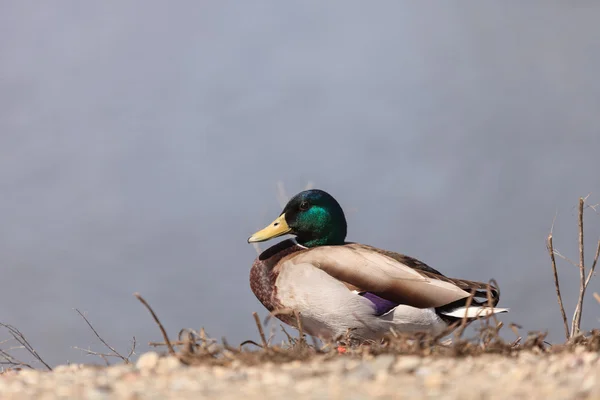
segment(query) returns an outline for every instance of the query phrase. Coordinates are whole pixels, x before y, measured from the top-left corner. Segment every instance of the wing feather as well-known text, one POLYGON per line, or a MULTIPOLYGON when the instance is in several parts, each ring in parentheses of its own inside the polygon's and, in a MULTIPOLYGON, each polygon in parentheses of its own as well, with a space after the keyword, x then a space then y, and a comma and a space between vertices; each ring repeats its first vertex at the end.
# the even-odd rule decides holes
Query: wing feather
POLYGON ((458 285, 451 279, 426 271, 419 271, 395 259, 366 246, 355 244, 349 244, 341 246, 324 246, 316 247, 292 257, 289 262, 298 263, 308 263, 322 270, 337 279, 365 291, 373 293, 387 300, 420 308, 440 307, 452 303, 470 296, 470 290, 466 292, 466 285, 458 285))

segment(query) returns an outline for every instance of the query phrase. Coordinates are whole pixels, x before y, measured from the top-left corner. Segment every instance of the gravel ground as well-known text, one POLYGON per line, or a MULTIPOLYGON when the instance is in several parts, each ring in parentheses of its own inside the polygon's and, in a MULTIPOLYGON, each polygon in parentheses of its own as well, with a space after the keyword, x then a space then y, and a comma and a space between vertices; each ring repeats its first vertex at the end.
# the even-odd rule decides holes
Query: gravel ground
POLYGON ((415 356, 381 355, 364 361, 341 356, 329 361, 317 360, 276 365, 269 363, 253 366, 233 365, 229 367, 207 366, 184 366, 175 357, 162 357, 152 352, 143 354, 134 365, 119 365, 104 367, 79 365, 59 366, 52 372, 26 370, 5 372, 0 375, 0 399, 113 399, 196 399, 209 398, 232 399, 373 399, 394 397, 398 399, 431 398, 454 399, 573 399, 600 398, 600 365, 599 354, 579 350, 574 352, 555 354, 538 354, 523 352, 514 357, 494 355, 460 358, 423 358, 415 356))

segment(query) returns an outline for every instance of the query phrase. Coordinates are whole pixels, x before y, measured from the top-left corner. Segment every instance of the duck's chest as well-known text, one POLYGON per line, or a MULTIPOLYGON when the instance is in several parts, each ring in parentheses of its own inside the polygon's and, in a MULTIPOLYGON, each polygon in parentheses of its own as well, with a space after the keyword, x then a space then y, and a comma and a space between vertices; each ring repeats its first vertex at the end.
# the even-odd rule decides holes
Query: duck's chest
POLYGON ((290 240, 286 240, 275 245, 261 253, 255 260, 250 271, 250 285, 251 289, 259 301, 270 311, 272 311, 283 308, 278 298, 276 281, 280 273, 280 264, 283 259, 294 253, 304 250, 304 248, 300 247, 290 240))

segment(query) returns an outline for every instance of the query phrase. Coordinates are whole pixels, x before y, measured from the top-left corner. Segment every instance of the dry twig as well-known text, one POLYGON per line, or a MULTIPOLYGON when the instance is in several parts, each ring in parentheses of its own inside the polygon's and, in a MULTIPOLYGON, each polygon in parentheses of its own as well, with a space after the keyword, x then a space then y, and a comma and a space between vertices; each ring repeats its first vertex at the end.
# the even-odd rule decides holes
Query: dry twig
POLYGON ((102 344, 110 350, 113 354, 108 354, 96 352, 92 351, 88 349, 83 349, 78 347, 74 347, 74 348, 85 352, 91 355, 95 355, 99 356, 104 359, 108 366, 109 365, 107 357, 116 357, 121 359, 126 363, 130 363, 130 358, 132 354, 134 354, 136 343, 135 337, 133 337, 133 343, 132 348, 128 356, 126 357, 122 355, 113 347, 108 344, 98 333, 91 323, 79 309, 75 308, 75 311, 81 316, 92 331, 102 344))
POLYGON ((99 357, 105 362, 106 366, 110 366, 110 361, 109 363, 108 357, 119 357, 113 354, 102 353, 93 351, 90 349, 86 349, 75 346, 72 347, 72 348, 86 353, 87 355, 91 355, 99 357))
POLYGON ((597 244, 597 246, 595 256, 590 270, 587 276, 585 283, 585 284, 586 289, 595 271, 596 266, 600 255, 600 239, 597 244))
POLYGON ((18 360, 11 355, 7 352, 3 350, 0 349, 0 357, 5 360, 4 361, 0 361, 0 365, 7 365, 13 368, 24 367, 26 367, 30 369, 35 369, 29 364, 18 360))
POLYGON ((578 224, 579 232, 579 261, 580 283, 579 295, 576 307, 574 313, 571 328, 571 334, 576 335, 580 330, 582 310, 586 286, 585 283, 586 277, 585 273, 584 252, 584 241, 583 218, 584 199, 580 197, 579 202, 578 224))
POLYGON ((240 351, 242 347, 247 344, 251 344, 255 346, 260 348, 264 348, 264 347, 257 343, 252 340, 246 340, 240 344, 240 351))
POLYGON ((595 210, 592 206, 586 206, 586 202, 588 195, 584 198, 580 196, 578 207, 578 236, 579 262, 575 263, 559 253, 553 246, 552 238, 554 222, 547 240, 547 246, 551 260, 558 301, 565 328, 565 332, 567 340, 572 341, 580 336, 581 322, 586 289, 593 277, 600 253, 600 239, 598 242, 593 262, 591 267, 586 277, 586 272, 584 252, 584 226, 583 221, 584 213, 584 209, 589 207, 595 210), (578 298, 572 319, 570 332, 562 301, 556 264, 555 255, 559 256, 577 267, 579 271, 579 291, 578 298))
MULTIPOLYGON (((37 360, 41 363, 51 372, 52 369, 41 357, 25 337, 17 328, 13 326, 8 324, 0 323, 0 326, 6 328, 14 339, 24 348, 37 360)), ((0 350, 0 354, 6 359, 8 363, 15 363, 15 365, 20 365, 28 367, 33 369, 29 364, 19 361, 15 359, 7 353, 0 350)))
POLYGON ((253 311, 253 315, 261 340, 263 349, 267 349, 269 347, 264 332, 260 319, 257 313, 253 311))
POLYGON ((473 289, 469 297, 466 302, 465 307, 465 314, 462 319, 457 331, 455 333, 455 338, 459 340, 462 336, 466 328, 467 324, 469 318, 467 317, 468 313, 468 310, 472 303, 474 297, 476 293, 475 289, 473 289))
POLYGON ((556 264, 554 248, 553 247, 553 241, 552 230, 547 239, 547 247, 551 260, 552 267, 554 276, 554 280, 557 297, 558 302, 565 329, 565 336, 567 341, 570 337, 569 327, 568 325, 567 318, 564 307, 560 290, 560 286, 559 281, 556 264))
POLYGON ((164 340, 167 346, 170 355, 175 355, 175 351, 169 339, 166 331, 164 327, 153 310, 143 297, 137 292, 133 294, 147 309, 150 313, 161 331, 164 340))
POLYGON ((299 312, 295 310, 294 312, 294 316, 295 316, 298 329, 299 333, 299 339, 300 343, 304 343, 305 342, 304 338, 303 325, 300 317, 300 313, 299 312))

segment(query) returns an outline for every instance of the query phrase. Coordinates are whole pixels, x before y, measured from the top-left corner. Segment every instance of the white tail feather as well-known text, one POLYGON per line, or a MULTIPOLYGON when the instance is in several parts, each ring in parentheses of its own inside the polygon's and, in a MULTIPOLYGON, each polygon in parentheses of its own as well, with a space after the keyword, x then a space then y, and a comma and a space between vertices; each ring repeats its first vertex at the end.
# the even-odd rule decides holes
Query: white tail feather
POLYGON ((507 308, 495 308, 479 306, 472 306, 468 308, 464 307, 458 308, 448 312, 441 312, 441 314, 452 317, 459 318, 463 318, 465 317, 470 318, 485 317, 494 314, 507 312, 510 310, 507 308))

